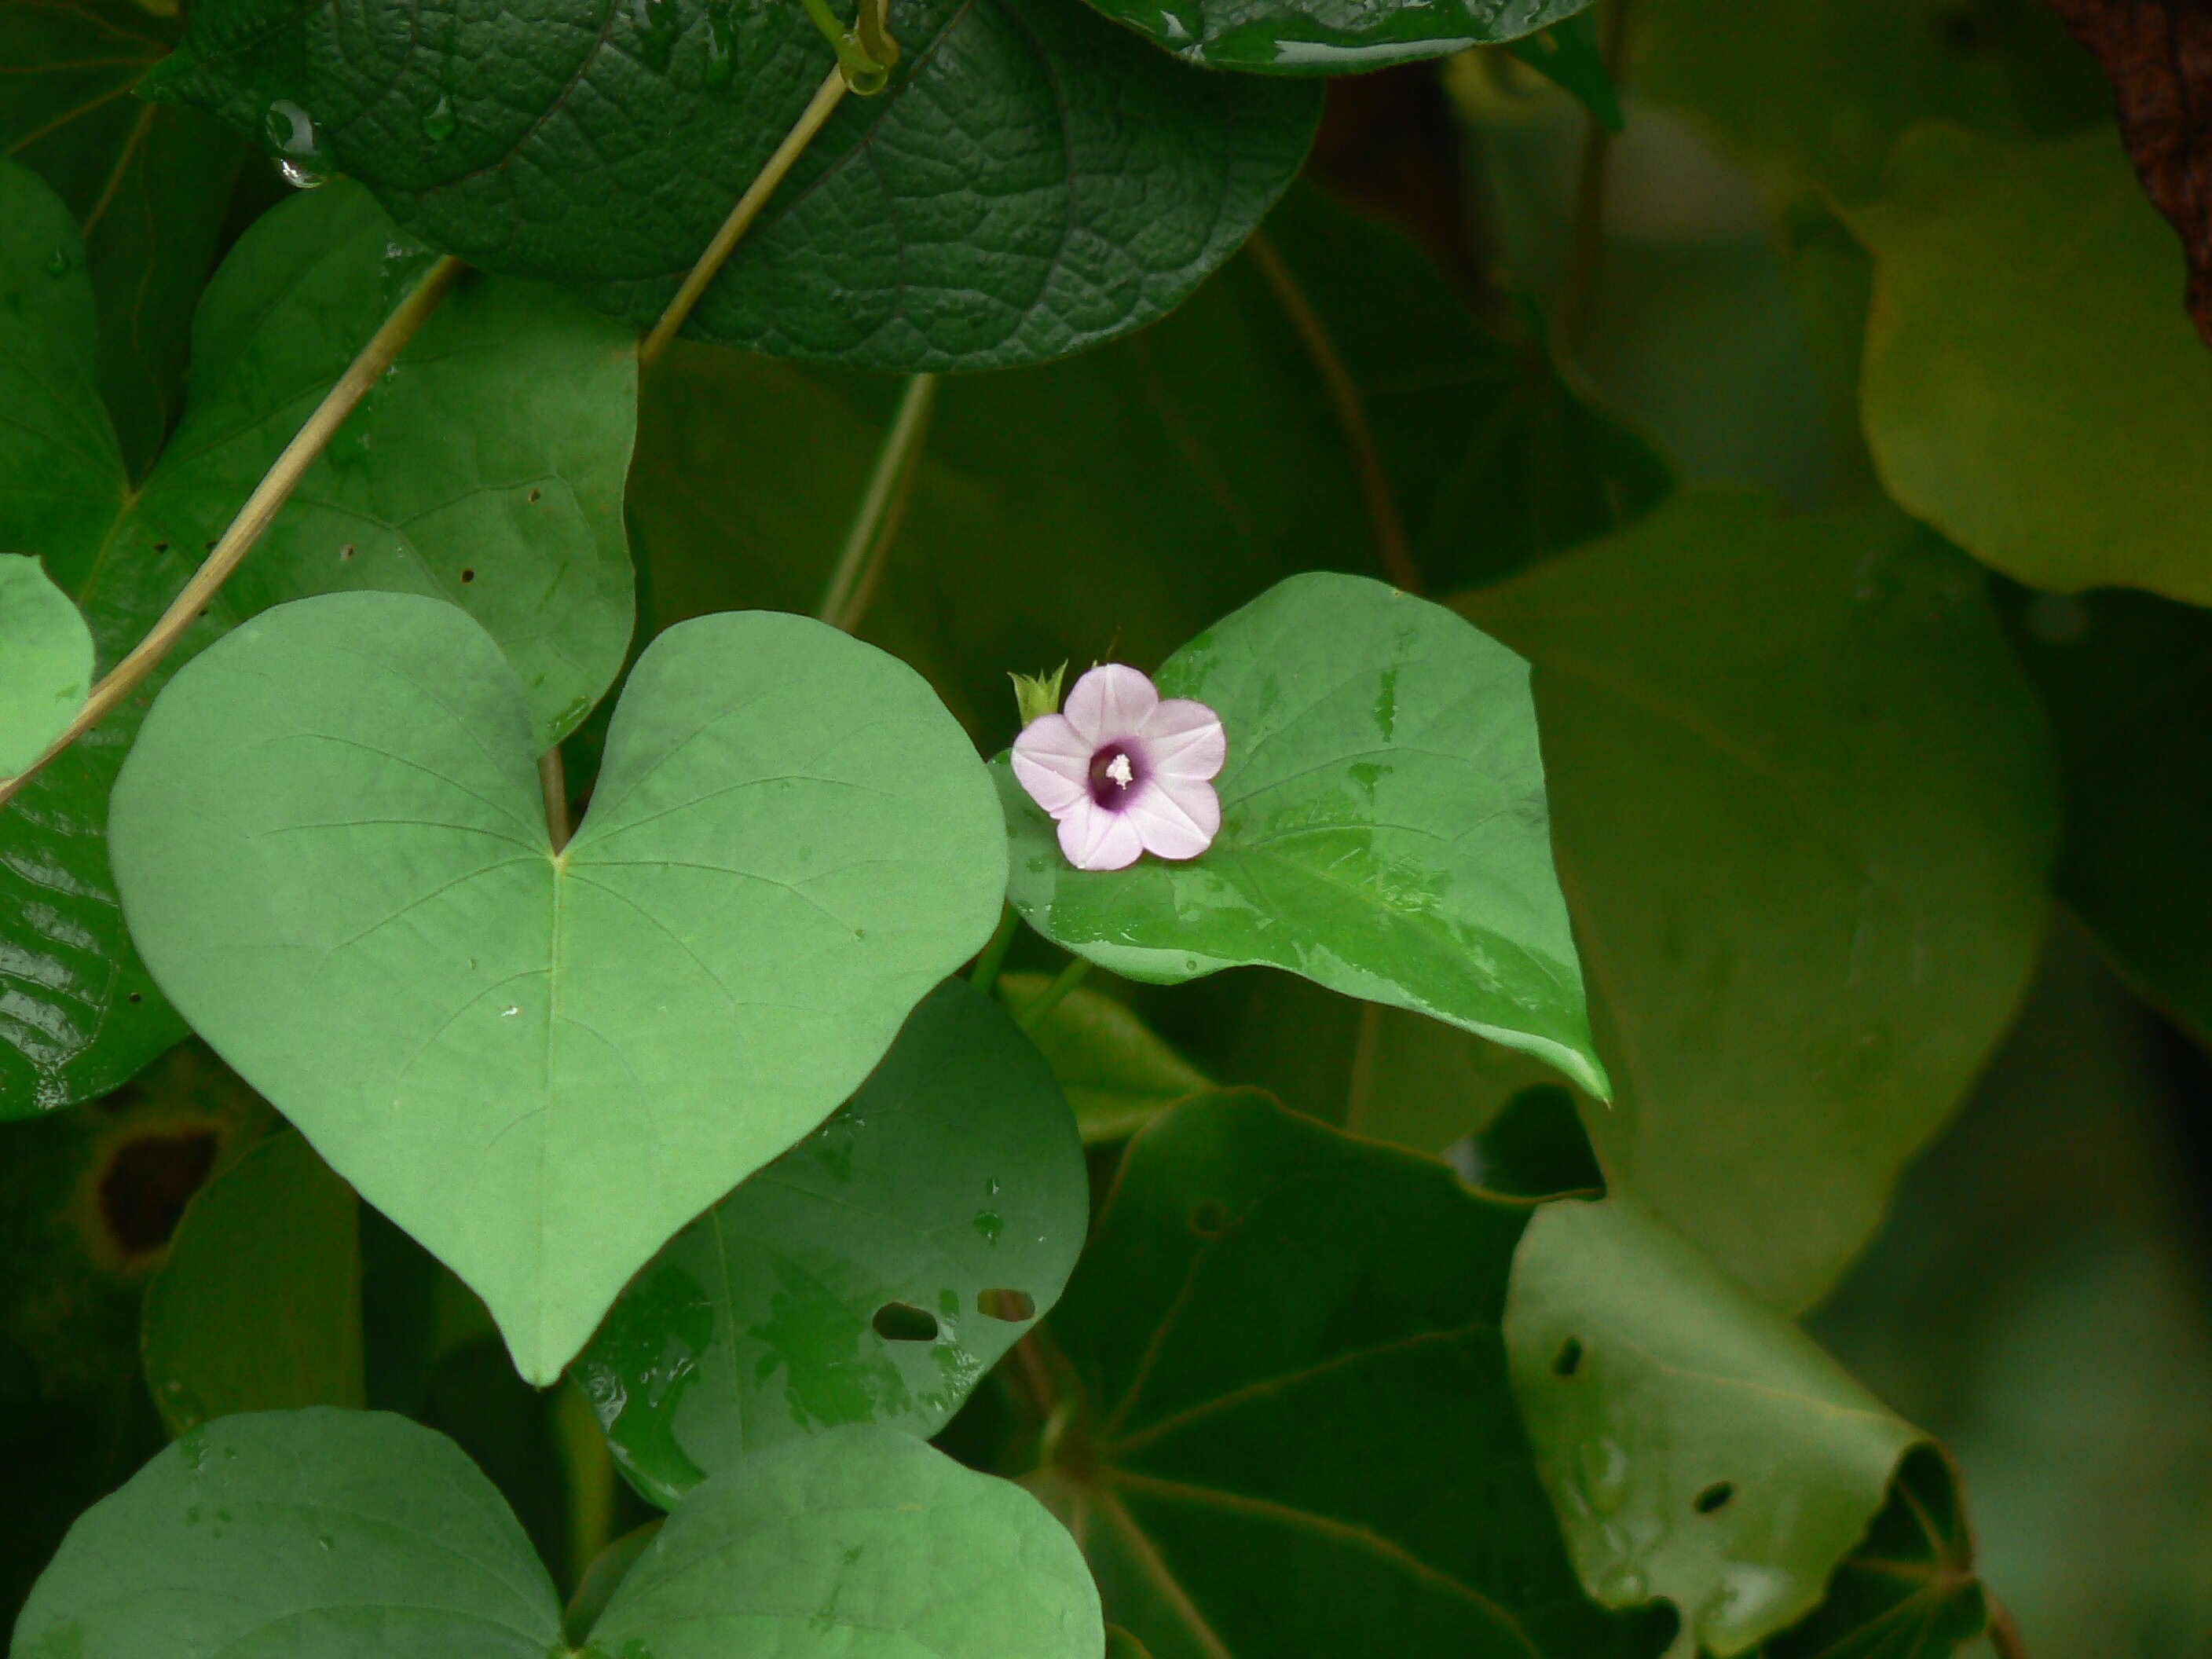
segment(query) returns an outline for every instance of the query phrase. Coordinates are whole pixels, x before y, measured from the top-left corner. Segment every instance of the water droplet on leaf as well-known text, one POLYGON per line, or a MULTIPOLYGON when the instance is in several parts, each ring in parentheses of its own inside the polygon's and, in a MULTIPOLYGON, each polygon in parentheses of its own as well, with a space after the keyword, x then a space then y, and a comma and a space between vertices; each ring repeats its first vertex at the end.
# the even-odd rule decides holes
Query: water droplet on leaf
POLYGON ((441 94, 434 107, 422 117, 422 126, 426 136, 434 143, 443 143, 453 136, 458 127, 458 119, 452 108, 450 98, 441 94))

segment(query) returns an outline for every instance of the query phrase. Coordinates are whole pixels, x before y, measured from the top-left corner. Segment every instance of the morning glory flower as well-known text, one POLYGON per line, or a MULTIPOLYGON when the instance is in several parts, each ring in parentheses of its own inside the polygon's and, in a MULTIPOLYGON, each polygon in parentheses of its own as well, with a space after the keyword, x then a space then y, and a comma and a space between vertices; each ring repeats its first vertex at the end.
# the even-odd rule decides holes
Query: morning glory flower
POLYGON ((1048 713, 1029 723, 1012 745, 1012 763, 1016 777, 1036 805, 1058 821, 1060 846, 1072 864, 1085 871, 1119 871, 1148 851, 1164 859, 1184 860, 1205 852, 1220 827, 1220 805, 1212 782, 1225 762, 1225 736, 1215 711, 1194 699, 1161 699, 1148 677, 1123 665, 1109 664, 1091 669, 1076 683, 1061 713, 1048 713))

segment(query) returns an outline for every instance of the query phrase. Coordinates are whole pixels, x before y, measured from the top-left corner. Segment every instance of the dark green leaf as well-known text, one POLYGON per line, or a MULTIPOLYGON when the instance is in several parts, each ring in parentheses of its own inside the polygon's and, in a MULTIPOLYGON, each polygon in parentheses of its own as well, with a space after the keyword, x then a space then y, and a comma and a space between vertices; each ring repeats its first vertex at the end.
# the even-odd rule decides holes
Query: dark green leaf
POLYGON ((210 118, 197 111, 147 105, 129 95, 137 78, 175 44, 177 24, 131 0, 38 0, 0 7, 0 152, 34 167, 63 198, 87 247, 101 321, 97 374, 131 471, 141 475, 159 449, 180 406, 191 314, 214 255, 223 215, 246 146, 210 118))
MULTIPOLYGON (((847 102, 809 146, 690 319, 693 335, 776 355, 905 370, 1000 367, 1067 355, 1155 319, 1181 301, 1255 226, 1297 169, 1318 114, 1318 90, 1198 74, 1172 63, 1065 0, 907 0, 890 17, 902 54, 884 93, 847 102)), ((651 324, 831 66, 831 56, 801 6, 731 7, 717 0, 597 1, 442 14, 433 27, 404 0, 271 7, 261 0, 205 0, 193 8, 184 46, 146 82, 151 95, 204 105, 250 135, 269 133, 311 164, 360 178, 411 232, 489 270, 561 280, 629 323, 651 324)))
MULTIPOLYGON (((453 295, 346 423, 167 668, 242 616, 302 594, 365 586, 438 594, 465 607, 492 629, 526 680, 541 743, 574 726, 618 669, 630 623, 630 580, 619 509, 634 427, 635 363, 628 337, 572 301, 532 285, 482 282, 453 295)), ((198 320, 192 409, 145 485, 132 492, 94 385, 94 309, 74 229, 60 204, 24 170, 0 161, 0 404, 14 424, 0 453, 0 547, 36 552, 84 610, 105 665, 137 644, 293 434, 421 266, 358 190, 337 186, 288 204, 248 232, 210 289, 198 320)), ((0 817, 0 1116, 44 1110, 112 1088, 185 1031, 131 949, 114 898, 104 837, 107 794, 144 706, 134 698, 42 773, 0 817)))
POLYGON ((1356 996, 1433 1016, 1542 1059, 1601 1095, 1607 1083, 1591 1047, 1577 954, 1552 866, 1547 800, 1526 663, 1443 609, 1360 577, 1295 576, 1192 641, 1158 670, 1162 695, 1199 699, 1217 711, 1228 734, 1229 760, 1217 781, 1224 816, 1211 848, 1187 864, 1146 859, 1119 872, 1078 872, 1060 851, 1052 822, 1024 793, 1003 761, 994 764, 1014 835, 1010 899, 1048 939, 1130 978, 1173 984, 1237 964, 1273 965, 1356 996))
POLYGON ((1468 613, 1534 660, 1562 878, 1573 900, 1599 1030, 1621 1090, 1616 1106, 1585 1115, 1605 1158, 1669 1222, 1771 1303, 1798 1310, 1825 1291, 1876 1225, 1896 1171, 1949 1115, 2013 1013, 2040 939, 2054 826, 2047 737, 1970 565, 1885 507, 1792 520, 1753 497, 1712 491, 1681 497, 1633 532, 1462 602, 1468 613))
POLYGON ((1070 1291, 1048 1327, 1076 1389, 1047 1466, 1030 1480, 1084 1541, 1113 1615, 1163 1659, 1340 1659, 1349 1654, 1560 1656, 1657 1655, 1674 1625, 1663 1611, 1622 1618, 1604 1615, 1577 1592, 1514 1407, 1499 1328, 1512 1253, 1531 1206, 1477 1197, 1434 1161, 1344 1137, 1252 1096, 1218 1095, 1173 1108, 1136 1137, 1070 1291))
POLYGON ((1218 70, 1238 70, 1279 75, 1336 75, 1442 56, 1476 45, 1500 42, 1528 35, 1582 10, 1591 0, 1447 0, 1440 4, 1395 0, 1364 5, 1355 0, 1091 0, 1099 10, 1192 63, 1218 70))
POLYGON ((394 1415, 320 1408, 225 1418, 187 1433, 79 1520, 34 1589, 16 1630, 10 1659, 141 1659, 154 1653, 220 1653, 246 1659, 349 1659, 366 1653, 465 1653, 477 1659, 543 1659, 557 1650, 560 1611, 548 1576, 500 1495, 451 1441, 394 1415))
POLYGON ((987 938, 1000 911, 1006 852, 988 776, 967 739, 912 670, 817 622, 763 611, 716 616, 661 634, 631 672, 586 821, 556 854, 543 818, 535 729, 520 683, 486 631, 453 605, 411 595, 357 592, 298 602, 247 622, 180 670, 152 711, 113 793, 112 846, 133 935, 166 990, 200 1032, 311 1137, 334 1168, 483 1296, 526 1379, 549 1384, 581 1347, 625 1282, 685 1222, 819 1123, 867 1077, 915 1003, 987 938))
POLYGON ((79 709, 89 688, 94 662, 93 642, 80 612, 46 575, 37 558, 0 553, 0 777, 10 776, 32 764, 79 709))
POLYGON ((755 1452, 693 1492, 661 1529, 617 1589, 580 1659, 1097 1659, 1103 1641, 1097 1593, 1072 1540, 1046 1511, 1015 1486, 967 1469, 921 1441, 888 1428, 856 1424, 755 1452))
POLYGON ((1702 1651, 1739 1654, 1802 1619, 1822 1602, 1831 1575, 1866 1533, 1917 1431, 1887 1411, 1793 1326, 1756 1301, 1641 1205, 1617 1188, 1601 1203, 1564 1201, 1543 1205, 1520 1244, 1504 1325, 1514 1383, 1540 1470, 1583 1585, 1602 1604, 1624 1610, 1657 1598, 1673 1603, 1702 1651))
POLYGON ((1508 51, 1573 94, 1609 130, 1620 132, 1625 124, 1618 92, 1607 70, 1596 26, 1596 12, 1594 7, 1510 45, 1508 51))
POLYGON ((2183 256, 2109 131, 2029 148, 1931 127, 1899 144, 1883 197, 1845 215, 1876 262, 1861 398, 1869 443, 1892 496, 1977 556, 2031 586, 2064 591, 2122 583, 2197 604, 2212 603, 2212 548, 2197 529, 2212 512, 2212 363, 2177 300, 2185 283, 2183 256))
POLYGON ((1061 1292, 1090 1218, 1085 1170, 1067 1105, 1040 1056, 1003 1012, 963 981, 951 981, 921 1003, 867 1083, 826 1123, 679 1233, 632 1281, 571 1370, 599 1410, 621 1468, 647 1498, 672 1509, 690 1488, 749 1453, 841 1423, 877 1422, 927 1437, 944 1426, 975 1384, 1061 1292))
POLYGON ((167 1261, 147 1291, 141 1344, 149 1389, 172 1433, 182 1433, 215 1417, 319 1404, 358 1407, 364 1403, 360 1250, 357 1199, 298 1133, 270 1137, 202 1189, 183 1213, 167 1261))
MULTIPOLYGON (((1028 1031, 1064 1090, 1086 1143, 1124 1139, 1170 1104, 1213 1085, 1153 1031, 1125 1002, 1085 985, 1066 993, 1028 1031)), ((1041 975, 1009 974, 1000 979, 998 990, 1018 1018, 1041 1000, 1051 982, 1041 975)))
POLYGON ((2140 991, 2207 1041, 2212 1042, 2212 890, 2203 855, 2212 837, 2212 614, 2150 596, 2112 591, 2073 597, 2008 591, 2002 606, 2021 658, 2042 697, 2056 735, 2064 796, 2064 833, 2054 883, 2060 896, 2090 927, 2140 991))
POLYGON ((34 1576, 79 1512, 119 1484, 162 1444, 161 1424, 147 1394, 138 1358, 142 1294, 192 1192, 270 1126, 270 1112, 195 1044, 185 1044, 96 1105, 5 1127, 5 1155, 0 1164, 0 1468, 6 1468, 9 1502, 0 1508, 0 1629, 9 1626, 34 1576))

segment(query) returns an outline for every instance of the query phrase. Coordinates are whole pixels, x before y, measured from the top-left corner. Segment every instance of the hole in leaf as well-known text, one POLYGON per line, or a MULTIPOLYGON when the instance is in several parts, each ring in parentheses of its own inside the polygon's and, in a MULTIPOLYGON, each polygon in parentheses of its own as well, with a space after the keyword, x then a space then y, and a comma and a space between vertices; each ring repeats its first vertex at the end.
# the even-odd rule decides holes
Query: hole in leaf
POLYGON ((1227 1230, 1231 1218, 1230 1208, 1225 1201, 1217 1199, 1203 1200, 1193 1207, 1189 1218, 1189 1225, 1194 1232, 1203 1237, 1218 1237, 1227 1230))
POLYGON ((134 992, 127 994, 126 1001, 133 1006, 141 1003, 143 1000, 142 994, 134 992))
POLYGON ((1028 1293, 1012 1288, 993 1288, 979 1291, 976 1300, 978 1311, 986 1316, 1009 1322, 1025 1322, 1034 1317, 1036 1310, 1034 1300, 1028 1293))
POLYGON ((349 543, 342 544, 338 551, 338 557, 341 562, 349 562, 355 556, 356 550, 355 544, 349 543))
POLYGON ((186 1202, 210 1173, 218 1149, 217 1136, 209 1132, 141 1138, 120 1145, 99 1182, 99 1210, 118 1248, 127 1255, 140 1255, 160 1248, 170 1238, 186 1202))
POLYGON ((1560 1346, 1551 1366, 1554 1374, 1561 1377, 1570 1377, 1577 1373, 1583 1356, 1583 1347, 1578 1339, 1571 1337, 1560 1346))
POLYGON ((1725 1506, 1734 1496, 1735 1489, 1733 1483, 1726 1480, 1709 1486, 1699 1492, 1693 1500, 1693 1509, 1701 1515, 1710 1515, 1725 1506))
POLYGON ((527 501, 532 504, 537 504, 542 498, 542 490, 534 487, 528 491, 527 497, 527 501))
POLYGON ((168 550, 170 544, 166 542, 157 542, 151 544, 151 550, 157 554, 166 553, 168 550))
POLYGON ((466 585, 473 582, 476 574, 472 568, 464 568, 459 574, 459 580, 462 584, 466 585))
POLYGON ((936 1317, 927 1310, 903 1303, 891 1302, 878 1308, 871 1322, 878 1335, 890 1341, 933 1341, 939 1335, 939 1322, 936 1317))

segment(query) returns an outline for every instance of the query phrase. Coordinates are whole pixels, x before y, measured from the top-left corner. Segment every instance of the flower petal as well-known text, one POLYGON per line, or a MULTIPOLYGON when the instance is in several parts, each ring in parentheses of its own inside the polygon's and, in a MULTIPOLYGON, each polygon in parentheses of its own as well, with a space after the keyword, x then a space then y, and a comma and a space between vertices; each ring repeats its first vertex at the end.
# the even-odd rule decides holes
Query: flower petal
POLYGON ((1181 860, 1194 858, 1206 850, 1220 826, 1218 795, 1209 782, 1155 777, 1139 787, 1121 811, 1122 818, 1133 823, 1145 849, 1164 859, 1181 860))
POLYGON ((1158 696, 1150 679, 1137 670, 1120 664, 1107 664, 1091 669, 1079 678, 1067 697, 1063 714, 1079 735, 1094 750, 1112 740, 1133 738, 1158 706, 1158 696))
POLYGON ((1156 775, 1204 782, 1218 775, 1225 761, 1226 737, 1215 711, 1192 699, 1176 698, 1161 701, 1145 723, 1142 731, 1147 762, 1156 775))
POLYGON ((1087 797, 1060 819, 1059 839, 1062 852, 1077 869, 1097 872, 1119 870, 1134 862, 1144 850, 1144 841, 1127 814, 1099 806, 1087 797))
POLYGON ((1012 766, 1017 779, 1040 808, 1056 818, 1089 795, 1089 769, 1093 751, 1063 714, 1048 713, 1030 723, 1016 739, 1012 749, 1012 766))

